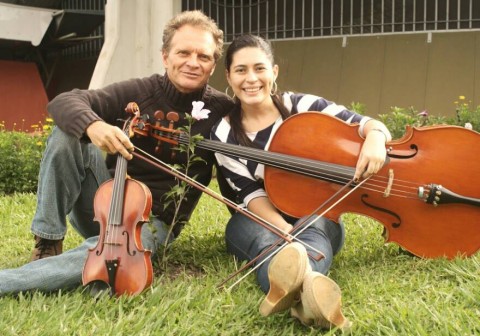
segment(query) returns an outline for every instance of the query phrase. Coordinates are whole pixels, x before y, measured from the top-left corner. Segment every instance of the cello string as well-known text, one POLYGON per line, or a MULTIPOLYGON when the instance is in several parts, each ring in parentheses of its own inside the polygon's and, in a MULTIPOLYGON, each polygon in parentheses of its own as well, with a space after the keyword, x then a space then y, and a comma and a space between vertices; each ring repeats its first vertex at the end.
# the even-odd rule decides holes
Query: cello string
MULTIPOLYGON (((279 164, 267 164, 269 166, 283 170, 285 166, 292 167, 292 161, 304 169, 303 175, 319 178, 318 169, 324 169, 331 170, 330 172, 323 172, 321 179, 335 183, 344 184, 353 176, 354 169, 350 167, 335 165, 316 160, 303 158, 298 158, 291 156, 285 157, 285 154, 261 150, 257 150, 265 157, 270 158, 274 158, 279 164), (340 173, 349 174, 348 178, 337 175, 340 173), (331 171, 332 167, 335 167, 336 171, 331 171)), ((418 183, 395 179, 389 195, 410 198, 417 198, 417 193, 418 183), (403 195, 407 192, 402 189, 403 187, 411 189, 412 195, 403 195), (413 185, 410 187, 401 185, 399 182, 413 185)), ((389 178, 379 175, 374 175, 370 182, 376 182, 385 185, 376 185, 369 183, 370 189, 364 189, 382 193, 387 185, 389 178), (376 190, 377 187, 382 190, 376 190)), ((174 132, 168 130, 162 132, 169 134, 168 138, 175 140, 179 143, 186 144, 189 136, 178 131, 174 132)), ((198 147, 207 149, 222 148, 223 143, 212 140, 204 140, 197 144, 198 147), (208 145, 202 146, 202 142, 207 142, 208 145)), ((236 147, 237 154, 240 155, 245 152, 249 158, 253 148, 245 148, 241 146, 230 145, 236 147)), ((153 130, 158 134, 163 128, 158 131, 158 126, 153 130)))
MULTIPOLYGON (((280 165, 269 164, 269 166, 282 169, 285 166, 292 166, 292 161, 295 162, 297 167, 301 167, 307 171, 311 172, 311 177, 316 177, 319 169, 323 168, 331 170, 330 176, 337 178, 339 177, 335 174, 341 173, 348 174, 348 178, 344 176, 344 181, 348 181, 353 175, 355 169, 345 166, 339 165, 335 165, 317 160, 291 156, 285 159, 285 154, 261 150, 257 150, 261 152, 261 156, 266 157, 274 158, 280 165), (310 167, 307 163, 313 164, 310 167), (332 169, 333 166, 335 170, 332 169)), ((243 153, 250 154, 253 148, 244 148, 244 146, 237 146, 239 153, 243 153)), ((182 136, 174 133, 174 138, 180 143, 187 143, 185 139, 186 135, 182 136)), ((379 180, 388 181, 389 177, 384 177, 380 175, 375 175, 372 182, 379 181, 379 180)), ((409 181, 404 181, 396 179, 396 182, 402 181, 404 183, 412 185, 412 189, 418 187, 418 183, 409 181)), ((202 146, 200 141, 199 147, 203 147, 207 149, 211 149, 210 147, 222 148, 223 143, 218 144, 220 147, 212 145, 202 146)), ((211 140, 203 140, 208 142, 211 144, 220 142, 211 140)), ((336 182, 333 178, 331 181, 336 182)))

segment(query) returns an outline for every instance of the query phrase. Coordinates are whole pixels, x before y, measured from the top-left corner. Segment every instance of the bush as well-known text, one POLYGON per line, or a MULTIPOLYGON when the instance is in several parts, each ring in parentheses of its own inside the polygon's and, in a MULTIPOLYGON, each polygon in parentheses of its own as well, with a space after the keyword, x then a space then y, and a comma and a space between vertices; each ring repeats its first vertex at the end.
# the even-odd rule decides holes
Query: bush
POLYGON ((434 125, 445 124, 449 123, 447 118, 442 116, 431 116, 425 111, 419 112, 412 107, 408 108, 392 107, 390 113, 384 114, 379 114, 379 118, 387 127, 390 131, 393 139, 401 138, 405 132, 407 126, 420 127, 434 125))
MULTIPOLYGON (((474 108, 470 102, 466 102, 464 96, 460 96, 458 101, 455 102, 455 117, 450 117, 431 115, 426 111, 419 112, 412 107, 407 108, 397 107, 392 107, 390 112, 385 114, 379 114, 377 118, 384 123, 390 131, 393 139, 399 139, 405 134, 406 126, 419 127, 435 125, 454 125, 469 128, 474 130, 480 133, 480 106, 474 108)), ((349 108, 361 114, 365 114, 365 105, 358 103, 352 103, 349 108)))
POLYGON ((473 130, 480 132, 480 105, 475 108, 472 105, 471 101, 466 102, 464 96, 460 96, 458 101, 455 102, 456 106, 456 116, 449 122, 452 124, 466 127, 467 123, 471 125, 473 130))
POLYGON ((0 154, 2 159, 0 161, 0 193, 5 194, 11 194, 15 192, 35 192, 37 188, 39 168, 42 155, 45 148, 46 139, 49 134, 52 126, 48 124, 42 127, 41 131, 37 131, 33 133, 28 133, 16 131, 7 131, 2 127, 0 130, 0 154))

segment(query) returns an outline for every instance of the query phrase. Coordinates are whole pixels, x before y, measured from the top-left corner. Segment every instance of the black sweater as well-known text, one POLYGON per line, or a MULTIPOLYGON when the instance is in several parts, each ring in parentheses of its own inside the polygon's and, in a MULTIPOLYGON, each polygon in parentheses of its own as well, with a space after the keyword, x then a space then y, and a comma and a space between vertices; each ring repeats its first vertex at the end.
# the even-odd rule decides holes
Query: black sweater
MULTIPOLYGON (((155 111, 160 110, 166 113, 173 111, 180 113, 180 120, 176 123, 175 127, 186 125, 185 113, 190 113, 192 109, 192 101, 203 101, 206 109, 211 111, 208 118, 199 121, 195 121, 192 127, 192 134, 200 134, 207 139, 213 125, 232 108, 233 103, 227 96, 207 85, 200 91, 188 94, 184 94, 178 91, 166 76, 154 75, 147 78, 129 80, 113 84, 98 90, 75 90, 60 94, 48 104, 47 108, 55 122, 62 130, 83 140, 88 141, 84 131, 93 121, 102 120, 110 124, 122 127, 122 120, 126 119, 125 108, 129 102, 136 102, 140 109, 141 114, 148 114, 152 123, 155 111)), ((164 209, 164 193, 170 190, 177 183, 173 177, 146 163, 134 157, 128 164, 128 174, 133 178, 146 184, 152 192, 153 202, 152 211, 154 215, 158 216, 168 224, 172 221, 173 210, 172 206, 164 209)), ((144 150, 170 164, 185 164, 185 156, 178 152, 172 160, 171 153, 171 145, 164 143, 161 153, 157 155, 154 151, 157 142, 151 137, 135 137, 130 140, 134 145, 144 150)), ((211 178, 212 166, 214 160, 213 153, 197 149, 195 154, 201 156, 206 162, 198 162, 190 168, 189 175, 196 176, 196 180, 205 185, 209 183, 211 178)), ((181 210, 182 218, 187 221, 200 197, 200 192, 192 188, 187 196, 181 210)), ((108 155, 106 160, 108 168, 113 172, 116 162, 116 156, 108 155)))

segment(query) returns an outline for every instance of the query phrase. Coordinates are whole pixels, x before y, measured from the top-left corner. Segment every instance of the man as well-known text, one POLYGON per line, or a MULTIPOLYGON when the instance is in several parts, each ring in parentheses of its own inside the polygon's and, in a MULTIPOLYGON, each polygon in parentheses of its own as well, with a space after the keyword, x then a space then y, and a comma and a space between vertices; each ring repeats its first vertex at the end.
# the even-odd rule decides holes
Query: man
MULTIPOLYGON (((206 85, 222 53, 223 33, 214 22, 199 11, 182 12, 168 22, 164 30, 162 56, 166 72, 164 76, 157 74, 147 78, 130 80, 113 84, 99 90, 74 90, 60 95, 50 102, 47 108, 57 126, 49 138, 40 169, 37 207, 31 228, 35 238, 35 247, 32 254, 32 262, 19 268, 0 271, 0 295, 34 289, 49 291, 80 284, 83 265, 87 255, 87 250, 98 243, 99 225, 93 221, 93 200, 99 185, 111 177, 110 171, 115 167, 117 152, 128 159, 128 173, 130 177, 146 184, 152 192, 152 221, 153 231, 145 224, 142 228, 142 241, 145 248, 154 251, 161 244, 167 245, 168 225, 172 223, 173 207, 164 208, 165 194, 177 183, 173 177, 132 156, 134 145, 168 163, 185 164, 185 157, 178 153, 173 157, 170 144, 161 144, 161 153, 155 153, 156 141, 148 137, 129 139, 119 127, 127 117, 125 108, 129 102, 137 102, 142 114, 148 114, 152 119, 156 111, 177 111, 181 117, 175 127, 185 125, 185 114, 192 111, 192 101, 202 101, 211 112, 207 119, 196 121, 192 127, 192 134, 201 134, 208 138, 211 126, 233 106, 228 97, 206 85), (67 229, 66 222, 67 215, 75 229, 87 240, 80 246, 62 254, 62 241, 67 229), (105 161, 99 148, 108 153, 105 161)), ((207 185, 210 180, 213 160, 212 153, 197 151, 199 155, 207 161, 192 166, 189 171, 200 182, 207 185)), ((185 221, 189 218, 200 197, 200 192, 191 189, 179 212, 185 221)), ((180 233, 182 225, 175 226, 169 242, 180 233)))

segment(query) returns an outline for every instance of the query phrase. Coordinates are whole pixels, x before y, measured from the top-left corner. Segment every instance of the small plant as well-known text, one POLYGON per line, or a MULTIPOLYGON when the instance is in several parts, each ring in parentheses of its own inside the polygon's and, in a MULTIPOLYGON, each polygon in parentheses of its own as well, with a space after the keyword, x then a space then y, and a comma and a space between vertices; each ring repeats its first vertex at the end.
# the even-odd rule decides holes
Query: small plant
POLYGON ((453 118, 449 119, 449 123, 455 125, 461 126, 475 130, 480 133, 480 105, 474 108, 471 101, 466 102, 465 96, 459 96, 459 101, 455 101, 456 109, 455 108, 456 116, 453 118))
POLYGON ((431 125, 446 124, 447 122, 446 117, 429 115, 427 111, 419 112, 412 107, 406 108, 396 107, 392 107, 390 113, 384 114, 379 114, 379 118, 387 127, 390 131, 393 139, 401 138, 404 134, 407 126, 420 127, 431 125))
POLYGON ((362 103, 356 102, 352 102, 347 108, 350 110, 362 115, 365 115, 366 109, 366 105, 362 103))
MULTIPOLYGON (((191 114, 185 114, 187 125, 179 128, 180 131, 188 135, 188 143, 179 143, 175 150, 186 155, 186 163, 182 165, 173 165, 174 169, 181 172, 187 176, 189 173, 189 168, 194 164, 198 162, 205 161, 200 157, 193 154, 197 143, 203 140, 203 136, 199 134, 192 135, 191 128, 195 121, 208 118, 209 110, 203 109, 204 103, 202 102, 192 102, 193 108, 191 114)), ((166 242, 169 242, 174 228, 177 225, 184 225, 186 221, 186 218, 182 217, 179 212, 183 201, 187 200, 187 193, 191 187, 187 182, 178 180, 176 185, 171 188, 164 196, 164 208, 166 208, 173 203, 174 207, 174 215, 166 238, 166 242)), ((166 253, 167 249, 163 247, 162 260, 166 261, 166 253)))

